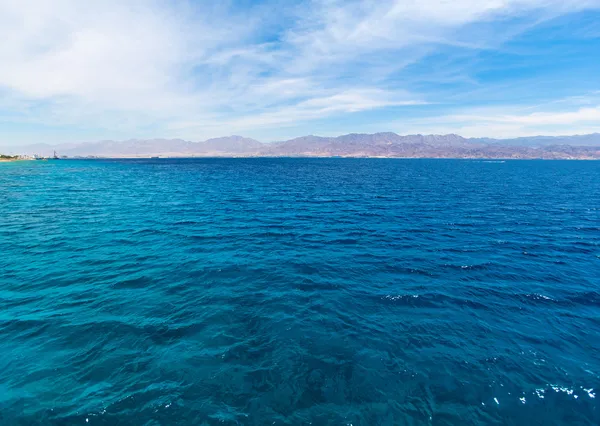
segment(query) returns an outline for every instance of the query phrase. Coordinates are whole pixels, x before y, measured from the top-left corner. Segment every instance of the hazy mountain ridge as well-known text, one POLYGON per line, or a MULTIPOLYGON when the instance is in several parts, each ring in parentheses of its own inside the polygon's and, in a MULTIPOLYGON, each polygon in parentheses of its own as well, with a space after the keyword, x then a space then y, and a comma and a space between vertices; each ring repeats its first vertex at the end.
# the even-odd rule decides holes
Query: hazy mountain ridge
POLYGON ((232 157, 281 156, 298 156, 321 157, 333 156, 350 157, 445 158, 543 158, 554 159, 565 158, 600 159, 600 134, 551 137, 544 136, 507 139, 479 138, 465 138, 457 134, 437 135, 400 135, 389 132, 370 134, 347 134, 336 137, 306 136, 279 142, 263 143, 253 139, 240 136, 232 136, 210 139, 200 142, 195 142, 178 139, 133 139, 122 141, 107 140, 89 143, 73 143, 57 145, 37 144, 21 147, 0 148, 0 152, 7 154, 37 155, 50 156, 55 150, 60 156, 77 157, 111 157, 122 158, 159 156, 166 157, 206 157, 211 156, 232 157))

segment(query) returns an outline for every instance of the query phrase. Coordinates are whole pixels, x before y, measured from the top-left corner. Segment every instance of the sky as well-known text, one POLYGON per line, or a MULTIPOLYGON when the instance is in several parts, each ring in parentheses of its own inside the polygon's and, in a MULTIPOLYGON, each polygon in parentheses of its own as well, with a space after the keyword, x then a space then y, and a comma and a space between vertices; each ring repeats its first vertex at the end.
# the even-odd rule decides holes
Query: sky
POLYGON ((154 138, 181 138, 195 141, 234 133, 267 142, 311 134, 327 136, 388 131, 404 134, 456 133, 466 137, 508 137, 600 133, 600 0, 297 0, 233 1, 173 0, 0 0, 0 145, 79 142, 109 139, 154 138))

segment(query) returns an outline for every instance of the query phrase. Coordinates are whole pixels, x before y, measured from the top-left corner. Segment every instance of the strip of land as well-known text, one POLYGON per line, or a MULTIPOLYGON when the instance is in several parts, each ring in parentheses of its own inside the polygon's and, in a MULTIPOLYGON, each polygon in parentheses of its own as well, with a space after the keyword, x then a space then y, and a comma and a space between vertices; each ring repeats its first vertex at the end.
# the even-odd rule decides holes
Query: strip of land
POLYGON ((122 141, 104 141, 58 145, 40 144, 8 148, 0 151, 40 157, 50 157, 57 153, 62 157, 108 158, 195 157, 363 157, 386 158, 450 158, 473 159, 600 159, 600 134, 551 137, 544 136, 512 139, 468 138, 453 134, 445 135, 403 135, 388 132, 371 134, 349 134, 336 137, 305 136, 284 141, 267 143, 240 136, 221 137, 198 142, 175 139, 134 139, 122 141))
POLYGON ((0 162, 10 162, 17 161, 21 160, 21 158, 17 156, 13 156, 5 155, 0 154, 0 162))

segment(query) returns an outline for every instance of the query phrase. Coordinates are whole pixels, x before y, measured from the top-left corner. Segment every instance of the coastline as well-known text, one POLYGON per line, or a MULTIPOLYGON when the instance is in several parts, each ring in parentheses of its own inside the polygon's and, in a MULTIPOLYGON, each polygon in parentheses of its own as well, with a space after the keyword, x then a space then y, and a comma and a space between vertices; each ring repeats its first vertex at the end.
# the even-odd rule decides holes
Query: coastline
POLYGON ((19 162, 34 161, 33 159, 27 158, 0 158, 0 162, 6 162, 4 163, 15 162, 19 162))
POLYGON ((278 158, 303 159, 385 159, 408 160, 459 160, 500 161, 507 161, 511 160, 518 161, 534 160, 553 161, 599 161, 600 157, 499 157, 433 157, 425 156, 421 157, 397 156, 349 156, 327 155, 316 155, 278 156, 258 155, 254 156, 224 155, 180 156, 177 155, 171 156, 164 155, 159 158, 154 158, 150 156, 104 156, 69 158, 65 158, 62 160, 157 160, 155 161, 174 159, 274 159, 278 158))
MULTIPOLYGON (((162 160, 177 159, 181 160, 190 159, 275 159, 279 158, 284 159, 382 159, 409 160, 453 160, 486 161, 502 162, 511 160, 518 161, 531 161, 535 160, 550 161, 596 161, 600 160, 600 156, 580 156, 582 157, 552 155, 544 156, 516 156, 512 157, 490 156, 396 156, 382 155, 378 156, 362 155, 322 155, 318 154, 280 155, 239 155, 227 153, 214 153, 206 155, 182 155, 174 152, 172 155, 164 154, 159 155, 127 156, 84 156, 62 157, 61 160, 151 160, 159 161, 162 160)), ((27 158, 27 156, 19 156, 12 158, 5 157, 0 159, 2 163, 35 161, 35 158, 27 158)))

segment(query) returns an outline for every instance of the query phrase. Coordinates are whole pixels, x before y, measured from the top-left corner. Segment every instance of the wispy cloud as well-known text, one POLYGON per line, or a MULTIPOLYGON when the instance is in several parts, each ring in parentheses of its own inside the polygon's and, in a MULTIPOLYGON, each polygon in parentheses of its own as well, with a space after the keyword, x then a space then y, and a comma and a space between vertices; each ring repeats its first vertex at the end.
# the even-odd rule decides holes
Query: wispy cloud
POLYGON ((533 106, 509 106, 466 109, 455 114, 416 119, 409 125, 399 122, 391 123, 392 127, 400 128, 400 131, 411 133, 422 133, 424 128, 438 134, 457 133, 469 137, 485 137, 508 138, 524 136, 551 135, 557 136, 577 133, 582 134, 600 132, 600 96, 596 91, 584 96, 570 97, 548 104, 533 106))
MULTIPOLYGON (((310 131, 311 121, 347 116, 355 131, 361 124, 360 115, 377 109, 388 114, 396 108, 419 107, 448 103, 464 85, 488 87, 472 69, 482 63, 478 52, 497 50, 523 32, 559 16, 600 8, 600 0, 463 0, 391 1, 387 2, 327 0, 290 1, 284 9, 279 2, 264 1, 253 4, 233 2, 134 0, 125 2, 114 0, 82 2, 75 0, 0 0, 0 95, 0 119, 3 123, 28 128, 23 139, 36 138, 44 133, 36 126, 57 126, 66 140, 78 137, 69 128, 86 128, 89 134, 127 134, 131 136, 172 135, 195 139, 241 131, 260 136, 264 129, 294 126, 310 131)), ((501 125, 520 126, 527 124, 502 121, 501 125)), ((0 142, 12 134, 0 131, 0 142)), ((464 115, 464 121, 478 119, 464 115)), ((442 111, 447 117, 458 116, 442 111)))
POLYGON ((319 97, 314 97, 286 106, 281 106, 277 108, 269 108, 265 111, 233 119, 229 118, 224 121, 218 120, 199 124, 195 121, 173 123, 170 128, 179 130, 198 127, 203 128, 214 128, 221 129, 227 125, 237 130, 251 130, 257 127, 270 126, 288 126, 312 120, 322 119, 331 115, 341 113, 351 113, 393 106, 405 106, 426 104, 422 101, 414 100, 406 93, 395 93, 374 89, 356 89, 336 93, 329 96, 319 97))

